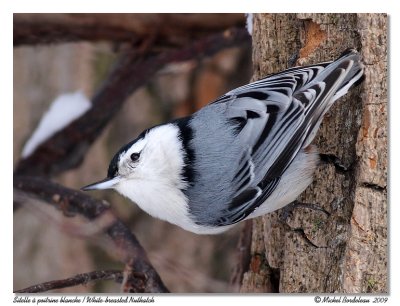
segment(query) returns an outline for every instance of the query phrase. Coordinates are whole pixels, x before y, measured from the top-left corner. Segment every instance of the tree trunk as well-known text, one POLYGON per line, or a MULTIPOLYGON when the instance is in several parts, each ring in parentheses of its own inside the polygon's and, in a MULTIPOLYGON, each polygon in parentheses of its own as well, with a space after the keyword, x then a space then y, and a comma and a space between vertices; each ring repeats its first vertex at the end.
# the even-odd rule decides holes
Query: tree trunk
POLYGON ((323 210, 312 209, 312 205, 294 206, 263 216, 253 221, 249 267, 243 276, 241 292, 336 292, 351 293, 372 292, 376 293, 387 292, 387 97, 387 16, 383 14, 255 14, 254 19, 253 48, 254 80, 271 73, 280 71, 292 65, 304 65, 334 59, 348 47, 359 49, 366 67, 365 79, 361 86, 351 89, 349 93, 334 105, 325 118, 315 140, 320 152, 330 157, 317 168, 313 182, 299 198, 299 202, 320 206, 323 210))

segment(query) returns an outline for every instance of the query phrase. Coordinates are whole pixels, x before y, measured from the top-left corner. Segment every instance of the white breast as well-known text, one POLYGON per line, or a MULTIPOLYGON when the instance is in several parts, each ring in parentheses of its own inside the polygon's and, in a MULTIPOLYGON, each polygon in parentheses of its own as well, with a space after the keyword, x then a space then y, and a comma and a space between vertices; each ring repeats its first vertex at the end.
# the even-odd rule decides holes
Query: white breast
POLYGON ((251 214, 246 219, 258 217, 281 208, 292 202, 312 183, 313 175, 319 161, 319 156, 315 146, 308 146, 307 148, 300 151, 286 171, 284 172, 278 185, 269 198, 251 214))

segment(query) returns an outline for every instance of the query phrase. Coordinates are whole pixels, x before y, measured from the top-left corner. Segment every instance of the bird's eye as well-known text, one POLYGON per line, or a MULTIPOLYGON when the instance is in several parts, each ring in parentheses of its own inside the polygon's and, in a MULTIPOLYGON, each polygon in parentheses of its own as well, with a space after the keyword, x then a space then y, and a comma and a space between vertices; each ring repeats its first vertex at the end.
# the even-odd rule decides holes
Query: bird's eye
POLYGON ((130 157, 133 162, 135 162, 139 159, 140 155, 140 153, 132 153, 130 157))

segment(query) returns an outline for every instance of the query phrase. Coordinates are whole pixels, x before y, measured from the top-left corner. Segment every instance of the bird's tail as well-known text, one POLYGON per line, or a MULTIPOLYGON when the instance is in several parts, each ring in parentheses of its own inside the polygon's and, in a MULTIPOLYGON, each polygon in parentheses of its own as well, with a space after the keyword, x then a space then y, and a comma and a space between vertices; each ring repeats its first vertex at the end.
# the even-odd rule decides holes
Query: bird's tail
POLYGON ((334 70, 341 69, 345 69, 344 73, 344 77, 340 84, 340 85, 332 99, 332 103, 347 93, 349 89, 352 85, 357 85, 363 80, 364 76, 364 66, 361 61, 361 57, 357 51, 353 49, 348 49, 344 51, 338 59, 332 62, 325 70, 329 73, 330 69, 334 70))
POLYGON ((311 128, 305 140, 303 148, 304 147, 308 146, 314 138, 325 113, 326 113, 336 100, 346 94, 351 86, 356 85, 361 82, 364 74, 364 66, 361 61, 361 57, 357 51, 353 49, 348 49, 337 59, 328 65, 306 86, 301 90, 301 94, 312 91, 318 88, 323 88, 320 97, 316 98, 314 103, 306 107, 306 113, 313 118, 310 126, 311 128))

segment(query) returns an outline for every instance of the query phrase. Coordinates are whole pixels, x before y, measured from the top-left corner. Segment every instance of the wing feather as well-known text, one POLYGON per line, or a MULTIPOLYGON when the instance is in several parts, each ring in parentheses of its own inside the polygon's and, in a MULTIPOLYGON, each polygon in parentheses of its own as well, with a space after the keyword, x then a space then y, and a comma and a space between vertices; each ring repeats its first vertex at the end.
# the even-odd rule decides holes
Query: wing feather
MULTIPOLYGON (((278 184, 283 173, 291 163, 299 151, 312 140, 325 113, 331 105, 331 99, 340 88, 345 77, 353 64, 353 60, 343 58, 337 66, 331 67, 330 62, 304 67, 292 68, 285 71, 235 89, 217 99, 214 103, 226 103, 226 119, 237 127, 236 144, 243 147, 243 153, 236 166, 238 170, 232 181, 232 200, 223 211, 220 218, 216 221, 216 225, 228 225, 241 221, 250 214, 270 196, 278 184)), ((347 83, 354 82, 351 78, 347 83)))

